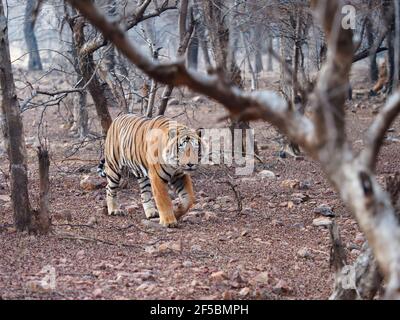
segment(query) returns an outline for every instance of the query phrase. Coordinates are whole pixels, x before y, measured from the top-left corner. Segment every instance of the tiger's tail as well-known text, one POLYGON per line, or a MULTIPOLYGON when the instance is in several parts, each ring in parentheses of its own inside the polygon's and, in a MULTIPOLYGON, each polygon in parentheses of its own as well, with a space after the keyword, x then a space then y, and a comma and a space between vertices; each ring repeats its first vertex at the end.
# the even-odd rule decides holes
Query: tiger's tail
POLYGON ((104 170, 105 166, 105 159, 101 159, 99 164, 97 168, 97 172, 101 178, 102 177, 105 178, 106 176, 106 174, 104 170))

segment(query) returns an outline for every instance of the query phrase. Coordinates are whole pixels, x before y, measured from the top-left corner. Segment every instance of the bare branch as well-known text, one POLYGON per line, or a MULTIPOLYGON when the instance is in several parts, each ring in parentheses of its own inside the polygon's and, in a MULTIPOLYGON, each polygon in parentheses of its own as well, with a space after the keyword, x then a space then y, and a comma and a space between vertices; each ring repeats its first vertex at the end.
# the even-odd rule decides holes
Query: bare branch
POLYGON ((98 11, 91 1, 67 0, 76 8, 116 46, 129 60, 148 75, 157 81, 175 86, 186 86, 198 92, 209 96, 224 105, 237 119, 246 120, 262 119, 270 122, 286 134, 295 142, 310 150, 314 140, 314 126, 310 120, 295 111, 289 110, 287 103, 281 96, 271 91, 263 91, 248 93, 244 93, 234 86, 218 72, 212 75, 205 75, 185 68, 183 59, 174 63, 164 64, 157 63, 151 60, 129 42, 124 33, 119 27, 108 22, 106 18, 98 11))
POLYGON ((400 112, 400 91, 398 91, 391 96, 384 107, 376 117, 366 133, 365 142, 365 148, 360 154, 361 159, 370 170, 374 171, 377 159, 377 157, 383 142, 385 134, 392 124, 396 117, 400 112))

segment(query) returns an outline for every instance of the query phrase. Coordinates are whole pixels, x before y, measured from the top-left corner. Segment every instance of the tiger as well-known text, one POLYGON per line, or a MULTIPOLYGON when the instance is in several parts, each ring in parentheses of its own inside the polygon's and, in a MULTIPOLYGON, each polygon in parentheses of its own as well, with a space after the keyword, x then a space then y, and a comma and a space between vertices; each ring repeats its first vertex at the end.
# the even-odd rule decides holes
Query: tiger
POLYGON ((100 175, 107 178, 106 195, 107 210, 109 215, 125 215, 124 211, 120 209, 117 203, 117 190, 119 186, 123 168, 127 168, 136 178, 139 185, 142 205, 147 219, 160 217, 159 223, 165 227, 177 227, 177 220, 186 213, 193 206, 195 199, 190 173, 198 168, 200 156, 200 146, 201 140, 198 132, 165 116, 158 116, 154 118, 130 114, 123 114, 114 119, 107 133, 104 148, 104 158, 97 169, 100 175), (169 188, 178 195, 179 200, 178 204, 173 204, 169 195, 169 188))

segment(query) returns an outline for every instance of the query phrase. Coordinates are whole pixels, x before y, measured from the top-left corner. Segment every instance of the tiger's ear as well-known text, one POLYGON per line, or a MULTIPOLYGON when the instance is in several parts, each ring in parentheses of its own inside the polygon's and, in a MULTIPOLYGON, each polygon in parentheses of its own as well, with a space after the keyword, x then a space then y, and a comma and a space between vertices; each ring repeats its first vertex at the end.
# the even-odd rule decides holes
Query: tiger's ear
POLYGON ((201 140, 204 135, 204 130, 206 129, 202 128, 197 128, 199 129, 196 129, 195 133, 196 131, 196 133, 200 138, 201 140))
POLYGON ((171 139, 175 138, 177 135, 177 128, 175 127, 173 127, 169 129, 168 133, 168 137, 171 139))

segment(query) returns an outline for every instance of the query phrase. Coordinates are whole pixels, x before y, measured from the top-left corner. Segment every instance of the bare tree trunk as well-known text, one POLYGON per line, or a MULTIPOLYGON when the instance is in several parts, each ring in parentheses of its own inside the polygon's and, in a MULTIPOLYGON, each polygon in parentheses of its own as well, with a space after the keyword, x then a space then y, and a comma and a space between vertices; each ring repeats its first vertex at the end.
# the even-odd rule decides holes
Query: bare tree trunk
MULTIPOLYGON (((88 134, 88 122, 87 99, 87 90, 82 91, 74 95, 74 111, 73 118, 74 116, 73 124, 70 131, 78 133, 79 138, 84 139, 88 134)), ((72 54, 74 61, 74 69, 77 74, 77 78, 78 88, 84 88, 85 82, 82 76, 81 71, 79 65, 79 60, 77 52, 77 45, 76 47, 74 36, 72 36, 71 49, 72 54)))
POLYGON ((383 279, 380 273, 372 252, 367 243, 364 244, 361 253, 354 264, 350 266, 347 264, 346 253, 340 237, 339 230, 335 222, 333 222, 330 228, 330 232, 332 244, 330 261, 335 271, 335 279, 334 290, 330 297, 330 300, 348 300, 365 299, 370 300, 374 298, 380 287, 383 279))
POLYGON ((299 94, 299 90, 297 80, 298 75, 299 77, 299 64, 300 52, 300 48, 301 34, 300 36, 301 28, 301 12, 297 11, 296 25, 295 30, 295 35, 293 53, 292 63, 292 67, 293 73, 292 71, 291 88, 292 89, 291 96, 291 102, 294 107, 296 104, 296 99, 298 98, 299 94))
POLYGON ((44 149, 40 147, 38 151, 39 169, 40 186, 39 184, 40 192, 40 206, 38 211, 35 216, 35 230, 42 234, 46 234, 50 231, 51 221, 49 214, 49 170, 50 164, 48 150, 44 149))
POLYGON ((200 47, 203 54, 203 57, 206 69, 209 69, 211 66, 211 60, 209 55, 207 37, 207 33, 206 31, 204 13, 202 7, 202 1, 200 0, 194 0, 193 3, 193 13, 194 17, 197 22, 196 29, 196 35, 197 35, 200 47))
POLYGON ((28 69, 31 70, 42 70, 42 65, 40 55, 38 50, 38 46, 37 41, 34 30, 35 25, 36 17, 33 16, 34 12, 37 8, 38 4, 37 0, 28 0, 26 4, 25 10, 24 25, 24 34, 25 40, 29 54, 28 69))
MULTIPOLYGON (((81 139, 85 138, 88 134, 89 133, 88 122, 87 100, 87 94, 86 90, 84 90, 76 94, 77 101, 74 102, 76 108, 75 112, 75 116, 76 126, 79 138, 81 139)), ((80 84, 79 82, 78 88, 84 86, 83 80, 80 84)))
MULTIPOLYGON (((188 29, 186 27, 186 22, 188 11, 188 2, 189 1, 185 0, 181 2, 181 6, 179 20, 179 26, 180 28, 179 33, 180 37, 179 42, 177 53, 177 57, 181 57, 184 56, 190 42, 191 36, 195 27, 193 19, 193 15, 191 15, 191 20, 192 20, 188 29)), ((173 91, 174 87, 170 85, 167 85, 164 90, 158 110, 158 115, 164 115, 168 104, 169 99, 173 91)))
POLYGON ((75 21, 71 21, 71 26, 73 31, 76 48, 78 55, 79 67, 85 83, 88 83, 87 87, 91 95, 94 102, 97 114, 99 117, 103 133, 105 136, 112 121, 111 116, 107 107, 117 107, 117 102, 111 91, 110 87, 105 82, 101 83, 96 73, 96 70, 93 59, 92 54, 84 55, 80 52, 85 43, 85 39, 83 31, 84 23, 84 19, 80 18, 76 18, 75 21))
POLYGON ((261 31, 261 27, 258 23, 255 27, 254 32, 253 40, 255 44, 255 53, 254 51, 255 59, 255 65, 254 70, 257 74, 263 71, 262 51, 263 47, 262 44, 264 43, 264 39, 263 34, 261 31))
MULTIPOLYGON (((273 58, 271 53, 268 53, 267 62, 267 71, 269 71, 269 72, 273 71, 273 58)), ((273 37, 271 36, 269 36, 267 42, 268 40, 268 48, 274 49, 273 48, 273 37)))
POLYGON ((248 66, 249 66, 249 70, 251 77, 251 91, 257 90, 258 89, 258 85, 257 68, 257 62, 255 62, 255 66, 253 69, 253 66, 251 62, 251 54, 249 48, 249 44, 243 31, 240 32, 244 48, 245 48, 246 57, 248 66))
MULTIPOLYGON (((371 83, 375 83, 378 79, 378 66, 376 60, 376 56, 377 58, 376 52, 375 52, 371 54, 370 59, 370 77, 371 83)), ((373 25, 370 17, 367 16, 366 29, 367 37, 368 47, 371 48, 374 46, 374 34, 373 25)))
POLYGON ((188 66, 190 69, 197 70, 198 68, 198 61, 199 47, 198 28, 196 25, 194 32, 194 34, 191 38, 188 48, 188 55, 187 53, 188 59, 188 66))
POLYGON ((2 1, 0 1, 0 81, 2 96, 1 108, 4 116, 7 130, 6 135, 7 140, 6 142, 8 155, 10 164, 11 198, 12 200, 15 225, 18 231, 28 230, 30 226, 32 212, 29 200, 28 189, 28 180, 25 143, 23 127, 19 103, 16 95, 10 57, 9 45, 7 31, 7 20, 4 14, 4 10, 2 1))

